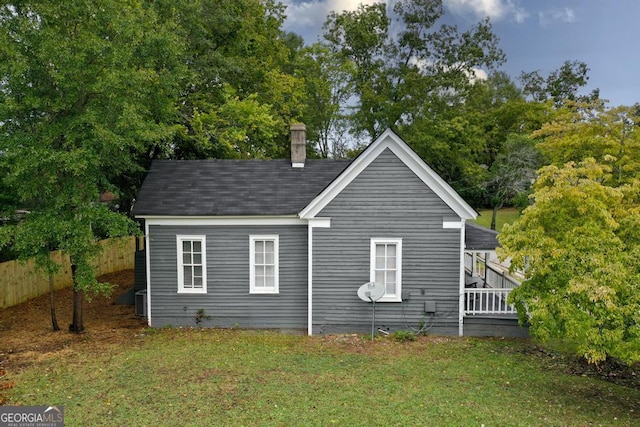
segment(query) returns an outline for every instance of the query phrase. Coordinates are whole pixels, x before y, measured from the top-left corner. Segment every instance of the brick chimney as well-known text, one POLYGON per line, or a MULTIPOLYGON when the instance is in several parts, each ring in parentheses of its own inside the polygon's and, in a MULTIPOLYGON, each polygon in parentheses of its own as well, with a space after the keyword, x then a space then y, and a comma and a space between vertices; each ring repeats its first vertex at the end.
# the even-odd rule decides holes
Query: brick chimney
POLYGON ((292 167, 297 168, 303 168, 305 164, 306 156, 306 126, 301 123, 295 123, 291 125, 291 161, 292 167))

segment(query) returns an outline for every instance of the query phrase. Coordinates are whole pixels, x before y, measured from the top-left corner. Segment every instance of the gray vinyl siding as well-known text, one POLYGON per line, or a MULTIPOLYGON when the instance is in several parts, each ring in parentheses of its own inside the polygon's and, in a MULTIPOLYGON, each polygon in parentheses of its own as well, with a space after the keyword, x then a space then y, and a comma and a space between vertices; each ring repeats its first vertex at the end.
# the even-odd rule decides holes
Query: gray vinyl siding
POLYGON ((149 226, 149 238, 151 265, 151 323, 153 327, 171 326, 196 326, 195 317, 198 310, 203 309, 206 316, 201 325, 207 327, 226 327, 307 329, 307 226, 149 226), (249 294, 249 235, 279 235, 279 294, 249 294), (176 239, 177 234, 196 235, 206 235, 207 294, 178 294, 177 274, 176 239))
POLYGON ((460 274, 460 229, 443 229, 443 220, 460 220, 458 216, 401 161, 388 148, 376 159, 316 216, 331 218, 331 228, 314 228, 313 233, 313 333, 367 332, 371 329, 372 305, 361 301, 356 294, 358 287, 370 279, 370 238, 402 238, 402 303, 376 303, 376 327, 390 331, 417 328, 422 320, 431 333, 458 334, 458 302, 460 274), (436 302, 436 315, 425 315, 424 308, 427 301, 436 302))
POLYGON ((487 315, 473 315, 464 317, 464 336, 490 336, 526 338, 529 337, 528 326, 519 326, 517 315, 497 315, 493 316, 487 315))

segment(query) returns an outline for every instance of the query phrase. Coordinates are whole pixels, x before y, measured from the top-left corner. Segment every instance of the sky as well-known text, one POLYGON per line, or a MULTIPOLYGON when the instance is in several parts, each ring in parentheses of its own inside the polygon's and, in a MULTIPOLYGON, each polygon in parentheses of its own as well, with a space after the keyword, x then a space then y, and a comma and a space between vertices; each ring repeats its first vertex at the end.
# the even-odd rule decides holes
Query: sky
MULTIPOLYGON (((640 102, 640 55, 638 51, 638 27, 640 23, 640 0, 443 0, 445 12, 442 22, 456 25, 460 31, 468 29, 486 17, 490 18, 494 32, 500 40, 499 46, 506 53, 507 61, 501 68, 515 80, 522 71, 539 71, 544 76, 557 69, 567 60, 578 60, 586 63, 589 68, 589 82, 583 93, 587 93, 596 88, 600 89, 600 97, 610 101, 609 106, 630 105, 640 102)), ((370 0, 280 0, 287 6, 285 30, 295 32, 304 38, 308 45, 321 39, 323 24, 329 11, 356 10, 360 3, 377 3, 370 0)), ((394 4, 394 0, 387 0, 388 5, 394 4)))

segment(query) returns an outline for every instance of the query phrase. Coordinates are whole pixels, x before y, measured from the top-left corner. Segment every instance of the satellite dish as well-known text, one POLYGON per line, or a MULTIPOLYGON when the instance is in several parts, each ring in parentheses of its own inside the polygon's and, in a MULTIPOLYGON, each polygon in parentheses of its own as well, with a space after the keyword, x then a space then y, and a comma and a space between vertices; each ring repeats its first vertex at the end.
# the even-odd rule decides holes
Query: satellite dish
POLYGON ((385 285, 381 283, 372 282, 368 282, 359 287, 357 293, 359 298, 366 302, 372 302, 372 315, 373 313, 372 322, 371 336, 372 342, 374 338, 375 324, 375 302, 382 298, 385 292, 385 285))
POLYGON ((358 297, 362 300, 366 302, 373 302, 377 301, 382 298, 385 292, 385 287, 383 284, 374 282, 369 282, 362 285, 357 291, 358 297))

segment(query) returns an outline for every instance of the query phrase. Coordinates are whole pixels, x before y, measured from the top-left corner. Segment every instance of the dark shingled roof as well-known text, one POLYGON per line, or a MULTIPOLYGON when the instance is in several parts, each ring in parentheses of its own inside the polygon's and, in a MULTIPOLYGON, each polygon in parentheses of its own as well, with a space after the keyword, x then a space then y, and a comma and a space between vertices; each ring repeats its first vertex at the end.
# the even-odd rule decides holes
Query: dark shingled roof
POLYGON ((292 168, 290 160, 157 160, 153 162, 138 195, 134 209, 135 216, 218 216, 283 215, 297 214, 332 182, 349 164, 350 160, 307 159, 304 168, 292 168))
POLYGON ((469 221, 465 222, 465 236, 466 250, 484 251, 493 250, 500 246, 497 239, 498 232, 469 221))

